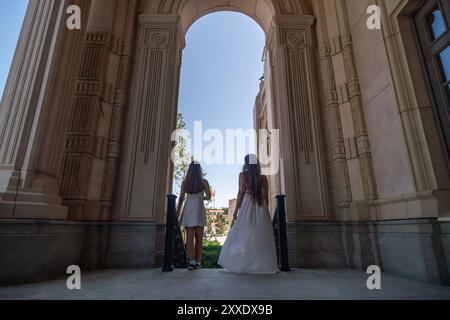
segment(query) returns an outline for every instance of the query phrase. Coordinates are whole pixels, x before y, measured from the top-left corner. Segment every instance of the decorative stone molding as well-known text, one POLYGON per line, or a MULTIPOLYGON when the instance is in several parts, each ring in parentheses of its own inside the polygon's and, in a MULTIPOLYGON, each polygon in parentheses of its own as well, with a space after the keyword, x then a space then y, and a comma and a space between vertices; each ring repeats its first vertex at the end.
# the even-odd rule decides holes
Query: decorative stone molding
POLYGON ((130 70, 130 60, 131 58, 126 51, 122 51, 120 58, 119 69, 117 79, 117 84, 114 96, 112 113, 106 152, 106 163, 104 173, 104 179, 101 191, 101 202, 113 203, 114 198, 115 185, 117 181, 117 177, 119 170, 119 163, 121 155, 121 142, 124 123, 125 112, 124 111, 126 99, 125 98, 125 93, 128 89, 129 76, 130 70))
POLYGON ((319 219, 328 219, 328 186, 323 151, 322 133, 319 124, 318 92, 313 57, 311 27, 314 22, 314 16, 276 16, 274 20, 274 25, 268 36, 268 42, 272 47, 267 48, 276 56, 273 67, 276 103, 278 109, 282 148, 284 175, 284 187, 287 197, 287 212, 290 220, 319 219), (312 192, 315 196, 311 197, 312 192))
POLYGON ((308 39, 307 30, 305 29, 301 29, 281 28, 281 41, 282 45, 291 50, 305 50, 311 46, 310 40, 308 39))
MULTIPOLYGON (((68 210, 60 203, 58 178, 66 121, 68 101, 72 92, 74 73, 78 65, 79 57, 79 49, 82 39, 83 31, 69 31, 65 25, 66 9, 69 1, 37 0, 29 3, 11 70, 2 101, 0 110, 0 217, 56 219, 66 219, 68 210)), ((81 8, 83 16, 89 16, 90 0, 75 0, 70 3, 77 5, 81 8)), ((83 20, 82 30, 87 25, 83 20)))
POLYGON ((311 127, 311 117, 308 104, 306 100, 308 95, 306 81, 305 77, 306 69, 305 63, 307 62, 304 50, 310 47, 309 39, 307 40, 306 29, 300 29, 281 28, 281 43, 286 49, 287 60, 286 62, 289 75, 288 83, 292 85, 291 91, 289 97, 289 104, 292 108, 290 118, 292 120, 291 124, 292 136, 295 150, 299 152, 303 152, 305 164, 310 164, 309 154, 313 151, 313 147, 311 127))
MULTIPOLYGON (((278 14, 291 15, 299 15, 311 13, 310 11, 310 7, 307 1, 303 0, 256 0, 259 1, 264 1, 268 3, 272 6, 274 11, 278 14)), ((156 12, 162 14, 175 14, 179 13, 180 9, 184 6, 190 1, 186 0, 153 0, 155 3, 156 12)), ((214 5, 220 6, 225 5, 231 2, 228 0, 224 0, 222 1, 216 1, 214 5)), ((238 3, 233 5, 240 5, 238 3)), ((190 0, 193 1, 199 1, 197 0, 190 0)))
POLYGON ((143 33, 142 37, 141 38, 141 45, 149 49, 156 50, 164 50, 167 48, 169 37, 170 30, 168 29, 154 30, 150 29, 146 29, 143 33))
POLYGON ((299 15, 305 13, 303 6, 302 1, 282 0, 274 0, 273 3, 279 14, 283 14, 287 15, 290 14, 294 14, 299 15))
POLYGON ((126 138, 126 157, 122 174, 123 186, 120 192, 123 194, 117 208, 123 219, 130 220, 164 221, 165 196, 168 191, 168 184, 170 157, 170 134, 175 129, 176 109, 181 51, 184 46, 184 42, 180 28, 179 17, 170 15, 140 15, 139 20, 139 30, 136 67, 133 77, 132 98, 130 102, 129 127, 126 138))
POLYGON ((122 130, 125 116, 124 112, 129 82, 129 75, 131 67, 131 50, 135 32, 135 24, 137 13, 137 0, 127 0, 119 3, 112 11, 107 11, 108 17, 101 6, 97 7, 91 18, 98 22, 104 19, 114 19, 115 23, 114 27, 105 28, 93 23, 85 39, 83 50, 83 62, 78 75, 77 89, 74 97, 67 142, 65 152, 65 160, 62 170, 62 192, 65 202, 69 207, 69 218, 77 220, 110 220, 115 196, 121 149, 122 130))
POLYGON ((108 58, 108 50, 110 43, 110 35, 106 32, 90 32, 86 34, 83 49, 82 62, 78 76, 69 122, 69 127, 61 174, 61 194, 65 203, 69 206, 71 219, 82 219, 83 204, 88 195, 89 181, 91 174, 92 162, 96 155, 98 141, 97 136, 98 121, 102 114, 102 103, 106 86, 104 80, 108 58))
MULTIPOLYGON (((438 137, 436 123, 430 123, 431 105, 430 97, 426 93, 426 78, 421 71, 411 72, 417 68, 417 64, 420 60, 420 49, 417 45, 416 39, 410 36, 412 30, 409 24, 403 23, 410 20, 417 10, 417 1, 402 0, 397 2, 395 6, 387 6, 385 1, 381 1, 382 11, 383 37, 389 62, 390 72, 398 105, 398 111, 400 115, 413 176, 415 188, 418 192, 440 189, 448 189, 449 183, 448 175, 437 173, 445 167, 445 152, 436 141, 438 137)), ((449 215, 440 210, 443 216, 449 215)), ((443 206, 448 208, 448 203, 443 206)))
POLYGON ((348 81, 347 85, 352 115, 353 125, 357 143, 357 152, 359 156, 360 168, 364 195, 366 200, 376 200, 378 197, 373 166, 368 134, 364 115, 364 111, 358 77, 354 57, 352 39, 349 32, 345 32, 342 38, 343 40, 343 55, 346 73, 348 81))
POLYGON ((335 186, 333 194, 335 194, 338 208, 345 208, 349 207, 352 200, 350 186, 348 169, 346 161, 346 150, 343 137, 342 126, 339 108, 339 97, 337 93, 336 83, 331 58, 331 48, 329 43, 325 43, 320 49, 320 60, 323 95, 325 98, 325 112, 327 116, 328 139, 330 144, 332 166, 332 170, 334 178, 333 180, 335 186))
POLYGON ((337 89, 338 97, 338 102, 340 105, 345 103, 349 102, 349 89, 347 83, 343 83, 345 84, 340 84, 337 89))
POLYGON ((110 211, 109 218, 115 220, 120 220, 120 217, 112 216, 113 206, 117 201, 118 178, 120 173, 120 166, 122 154, 123 133, 125 125, 126 113, 126 105, 130 91, 132 50, 135 39, 136 30, 137 0, 131 0, 126 4, 127 12, 121 36, 113 36, 116 44, 111 50, 118 57, 118 64, 115 82, 114 100, 111 103, 112 107, 110 125, 108 133, 107 152, 103 174, 104 175, 100 193, 100 199, 103 205, 110 211))
POLYGON ((342 38, 339 36, 337 36, 332 39, 331 55, 334 56, 342 52, 342 38))

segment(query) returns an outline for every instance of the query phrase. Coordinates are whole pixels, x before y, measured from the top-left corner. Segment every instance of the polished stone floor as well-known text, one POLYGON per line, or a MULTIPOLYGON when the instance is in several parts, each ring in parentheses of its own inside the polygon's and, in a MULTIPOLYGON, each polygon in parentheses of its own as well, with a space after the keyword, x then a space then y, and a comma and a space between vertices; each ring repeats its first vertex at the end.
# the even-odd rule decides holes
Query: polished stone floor
POLYGON ((169 300, 185 299, 194 300, 224 300, 237 299, 241 300, 274 299, 380 299, 450 299, 450 287, 435 286, 382 274, 382 290, 371 291, 367 289, 366 282, 368 275, 362 272, 353 270, 313 270, 297 269, 290 273, 283 273, 276 275, 238 275, 226 273, 221 270, 201 270, 197 271, 177 270, 171 273, 163 273, 158 269, 145 270, 109 270, 90 272, 82 275, 82 288, 78 291, 71 291, 67 289, 65 279, 58 280, 35 284, 0 288, 0 299, 22 299, 45 300, 89 299, 100 300, 108 299, 169 300))

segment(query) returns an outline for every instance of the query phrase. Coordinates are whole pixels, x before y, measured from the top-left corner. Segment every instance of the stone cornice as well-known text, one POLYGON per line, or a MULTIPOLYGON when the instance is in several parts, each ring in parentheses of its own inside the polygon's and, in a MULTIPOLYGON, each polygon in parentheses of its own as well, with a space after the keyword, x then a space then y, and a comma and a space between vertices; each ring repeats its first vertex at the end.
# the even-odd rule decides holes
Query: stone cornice
POLYGON ((142 14, 138 16, 139 23, 142 24, 176 24, 180 22, 180 16, 178 15, 166 14, 142 14))
POLYGON ((306 26, 312 26, 314 23, 316 19, 314 16, 310 15, 278 15, 273 17, 273 24, 277 26, 290 26, 294 25, 299 26, 299 25, 306 26))

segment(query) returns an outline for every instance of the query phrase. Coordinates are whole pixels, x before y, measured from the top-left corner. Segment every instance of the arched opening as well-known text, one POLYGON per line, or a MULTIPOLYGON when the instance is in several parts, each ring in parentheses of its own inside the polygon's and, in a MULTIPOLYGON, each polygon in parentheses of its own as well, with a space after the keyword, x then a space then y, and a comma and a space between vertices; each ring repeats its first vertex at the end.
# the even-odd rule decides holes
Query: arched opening
MULTIPOLYGON (((272 111, 273 121, 280 130, 282 177, 279 190, 287 195, 290 249, 295 267, 347 267, 363 269, 370 265, 384 265, 384 271, 431 283, 448 283, 447 265, 443 259, 447 242, 445 220, 448 215, 449 184, 445 158, 448 145, 448 64, 449 11, 444 0, 403 0, 390 5, 379 0, 383 29, 366 29, 366 18, 373 18, 358 1, 320 0, 76 0, 70 1, 30 1, 0 108, 0 209, 2 249, 7 259, 0 259, 0 281, 7 284, 26 281, 37 281, 65 273, 68 264, 77 264, 83 269, 160 266, 167 209, 166 196, 171 186, 170 153, 170 135, 174 129, 178 105, 180 68, 185 37, 199 18, 220 11, 241 12, 255 21, 265 32, 265 84, 256 100, 255 127, 262 128, 270 122, 264 111, 272 111), (65 19, 68 4, 81 7, 82 31, 68 30, 65 19), (27 268, 17 268, 17 261, 28 262, 27 268), (419 231, 404 237, 406 229, 419 231), (270 103, 263 103, 268 94, 274 99, 270 103), (310 15, 312 3, 317 21, 310 15), (410 270, 403 268, 407 264, 415 267, 410 270)), ((19 33, 17 6, 25 9, 26 0, 3 5, 1 24, 7 24, 0 53, 8 51, 2 67, 9 67, 15 39, 8 42, 8 31, 16 38, 19 33)))
POLYGON ((256 119, 254 113, 255 99, 264 84, 264 62, 265 34, 258 24, 244 14, 233 12, 219 12, 205 15, 191 26, 186 35, 186 47, 183 51, 178 109, 177 129, 187 129, 191 137, 190 141, 179 140, 175 152, 184 156, 184 160, 174 163, 174 193, 179 195, 179 190, 188 165, 192 157, 200 161, 213 191, 213 199, 206 204, 208 209, 206 235, 207 239, 223 242, 231 224, 232 216, 231 210, 238 190, 238 178, 246 153, 256 153, 255 139, 252 135, 256 119), (203 141, 200 149, 196 144, 199 139, 203 141))
POLYGON ((268 33, 272 21, 271 20, 274 10, 272 3, 269 1, 236 1, 232 4, 228 1, 218 1, 214 4, 195 1, 187 1, 180 11, 181 21, 181 27, 184 33, 187 34, 190 28, 195 22, 203 17, 212 13, 225 12, 233 12, 240 13, 255 21, 266 34, 268 33))
MULTIPOLYGON (((140 10, 135 63, 128 120, 128 132, 125 140, 124 161, 119 193, 121 197, 115 207, 122 220, 147 220, 165 224, 166 194, 172 191, 171 151, 174 145, 170 141, 176 125, 183 50, 185 46, 185 33, 195 21, 209 13, 220 11, 233 11, 243 13, 257 22, 265 32, 265 85, 258 100, 271 100, 266 107, 272 118, 272 128, 279 133, 280 156, 275 171, 280 173, 277 188, 273 193, 283 193, 287 195, 286 209, 290 222, 303 219, 324 220, 328 219, 328 206, 326 173, 323 154, 321 130, 319 124, 319 113, 316 72, 313 51, 312 27, 315 18, 306 14, 301 1, 285 1, 281 4, 273 1, 205 1, 189 0, 185 1, 145 1, 140 10)), ((264 117, 257 119, 264 124, 264 117)))

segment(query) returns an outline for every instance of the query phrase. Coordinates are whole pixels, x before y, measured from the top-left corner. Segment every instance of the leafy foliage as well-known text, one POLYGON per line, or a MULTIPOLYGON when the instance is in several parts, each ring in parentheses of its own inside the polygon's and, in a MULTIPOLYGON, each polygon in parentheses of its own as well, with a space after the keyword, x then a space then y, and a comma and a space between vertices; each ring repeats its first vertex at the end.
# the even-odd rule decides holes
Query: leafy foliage
POLYGON ((215 241, 204 240, 204 247, 203 256, 202 267, 205 268, 213 268, 213 269, 217 268, 221 268, 217 263, 219 258, 222 247, 219 242, 215 241))
MULTIPOLYGON (((187 143, 185 137, 182 135, 177 135, 175 148, 174 149, 174 154, 176 158, 174 162, 174 166, 173 175, 174 182, 180 189, 188 169, 191 160, 189 155, 187 151, 187 143)), ((183 114, 179 113, 177 115, 177 121, 176 130, 186 130, 186 124, 184 121, 183 114)))

